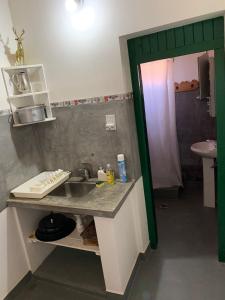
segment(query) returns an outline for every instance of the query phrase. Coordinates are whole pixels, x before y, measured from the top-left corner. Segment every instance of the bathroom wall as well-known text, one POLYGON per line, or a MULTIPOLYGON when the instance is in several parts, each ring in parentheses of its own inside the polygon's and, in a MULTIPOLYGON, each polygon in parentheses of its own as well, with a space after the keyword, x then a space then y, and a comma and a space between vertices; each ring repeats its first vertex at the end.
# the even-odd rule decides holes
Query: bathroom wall
POLYGON ((55 169, 60 168, 72 170, 79 169, 81 161, 91 163, 96 171, 98 165, 104 165, 109 162, 117 171, 116 154, 125 153, 127 161, 128 173, 130 178, 140 178, 140 170, 132 98, 130 94, 130 98, 108 102, 111 97, 104 97, 106 103, 83 104, 74 106, 53 108, 53 114, 58 118, 54 122, 19 128, 12 128, 8 122, 8 115, 0 116, 0 223, 0 279, 0 300, 4 298, 26 274, 30 270, 34 271, 53 249, 44 245, 35 245, 27 243, 27 237, 37 225, 40 218, 47 212, 23 209, 6 208, 6 201, 10 190, 45 169, 55 169), (116 114, 117 131, 111 132, 105 130, 105 114, 116 114))
MULTIPOLYGON (((32 127, 20 128, 12 128, 8 122, 9 115, 7 114, 9 107, 6 98, 6 94, 2 78, 0 75, 0 299, 5 299, 6 295, 10 292, 27 273, 33 267, 37 267, 46 257, 52 249, 40 247, 36 247, 30 251, 28 256, 24 242, 27 241, 27 235, 22 238, 21 228, 19 223, 16 209, 6 207, 6 201, 9 195, 9 191, 14 187, 22 183, 38 173, 42 170, 42 162, 36 141, 34 135, 32 127), (29 264, 28 257, 31 259, 29 264)), ((14 37, 12 33, 12 23, 8 4, 8 0, 1 0, 0 9, 0 67, 4 67, 13 63, 15 48, 15 44, 14 37)), ((29 213, 29 217, 21 209, 22 221, 28 231, 31 232, 31 225, 38 222, 41 212, 36 213, 35 211, 29 213), (32 221, 28 219, 32 216, 32 221)), ((30 244, 28 248, 33 248, 30 244)))
POLYGON ((81 162, 88 162, 92 164, 96 175, 98 165, 104 166, 110 162, 117 173, 117 168, 116 155, 119 153, 124 153, 126 157, 128 174, 130 178, 138 178, 140 175, 140 168, 135 124, 132 95, 130 98, 125 100, 116 100, 108 103, 82 104, 77 106, 53 108, 53 115, 57 118, 54 122, 18 128, 13 128, 9 123, 9 115, 4 115, 0 116, 0 207, 0 211, 6 207, 6 201, 9 196, 9 191, 37 174, 45 169, 53 170, 59 168, 70 170, 74 171, 79 168, 81 162), (117 126, 117 131, 106 131, 105 126, 105 114, 115 114, 117 126))
POLYGON ((206 140, 207 139, 216 139, 216 119, 209 116, 207 102, 203 100, 197 100, 196 97, 199 96, 199 90, 177 93, 175 98, 176 102, 176 114, 177 130, 182 172, 183 180, 202 180, 202 165, 201 158, 191 152, 190 148, 193 143, 206 140))
MULTIPOLYGON (((174 81, 178 83, 182 82, 183 81, 187 81, 198 80, 199 75, 198 74, 198 57, 206 53, 204 52, 198 52, 200 53, 195 53, 182 56, 175 57, 174 60, 174 81)), ((207 51, 208 56, 210 57, 214 57, 214 50, 209 50, 211 51, 207 51)))
POLYGON ((73 98, 81 99, 87 97, 118 94, 131 91, 129 71, 126 48, 126 43, 120 37, 139 32, 153 32, 179 24, 183 24, 224 14, 225 4, 224 0, 213 1, 209 0, 189 1, 185 7, 183 1, 173 0, 168 1, 162 0, 155 1, 143 0, 110 0, 106 1, 98 0, 86 0, 85 5, 91 7, 95 18, 84 17, 79 23, 76 14, 69 14, 65 9, 65 0, 10 0, 12 15, 15 26, 20 31, 23 27, 26 31, 24 43, 25 47, 27 63, 43 63, 46 69, 49 88, 51 92, 51 101, 58 101, 73 98), (93 23, 89 23, 92 18, 93 23))
POLYGON ((21 184, 27 180, 34 176, 43 170, 43 166, 42 161, 40 155, 38 144, 36 142, 33 131, 33 128, 29 126, 21 128, 12 128, 8 122, 9 115, 4 116, 0 116, 0 161, 0 211, 6 207, 6 201, 9 195, 9 191, 13 188, 21 184))
POLYGON ((177 57, 174 58, 174 81, 178 83, 182 82, 183 81, 187 81, 198 80, 198 57, 204 53, 193 53, 195 54, 191 54, 177 57))
MULTIPOLYGON (((194 154, 190 149, 191 145, 196 142, 203 141, 207 139, 216 139, 216 119, 211 117, 208 112, 209 108, 206 101, 197 99, 200 93, 198 88, 197 90, 193 91, 175 93, 176 107, 176 114, 177 130, 179 147, 183 180, 202 180, 202 163, 201 158, 194 154)), ((204 53, 194 53, 194 54, 177 57, 174 60, 174 81, 179 82, 184 81, 199 80, 198 71, 198 57, 204 53)), ((208 56, 214 56, 214 51, 209 51, 208 56)))
MULTIPOLYGON (((10 126, 8 122, 9 116, 7 112, 9 108, 6 98, 6 93, 2 78, 0 75, 0 212, 6 207, 6 200, 11 189, 38 173, 42 168, 42 163, 37 145, 33 136, 33 127, 19 128, 15 129, 10 126)), ((12 30, 13 25, 8 4, 8 0, 2 0, 0 6, 0 67, 8 66, 14 62, 14 56, 16 44, 12 30)))
POLYGON ((46 124, 41 124, 35 127, 37 138, 41 147, 43 160, 45 168, 50 170, 60 168, 73 171, 76 174, 75 170, 81 167, 80 163, 83 162, 91 163, 94 171, 93 176, 96 176, 98 166, 106 166, 107 163, 110 163, 117 174, 117 166, 116 155, 120 153, 124 153, 126 157, 128 175, 131 179, 141 177, 138 151, 132 98, 125 100, 118 100, 107 103, 89 104, 84 104, 68 107, 53 108, 53 115, 57 118, 54 122, 46 124), (106 131, 105 126, 105 114, 115 114, 117 126, 117 131, 106 131))
MULTIPOLYGON (((8 4, 8 0, 1 0, 0 7, 0 68, 3 67, 9 66, 14 59, 13 54, 15 51, 16 43, 13 36, 12 27, 13 27, 12 22, 10 10, 8 4)), ((8 104, 6 100, 6 94, 3 80, 1 74, 0 75, 0 110, 3 109, 7 109, 9 108, 8 104)))
POLYGON ((36 139, 34 131, 34 127, 30 126, 19 128, 12 128, 8 121, 9 115, 0 115, 0 299, 5 299, 5 297, 31 269, 33 272, 43 261, 54 248, 44 245, 30 244, 27 240, 28 235, 36 228, 39 221, 46 213, 41 211, 10 208, 6 206, 6 201, 9 196, 9 191, 13 188, 23 183, 27 180, 36 175, 44 169, 43 162, 40 154, 38 141, 36 139))
MULTIPOLYGON (((3 299, 27 273, 32 268, 39 266, 40 264, 52 250, 48 247, 37 247, 29 244, 27 247, 32 248, 28 254, 26 247, 28 232, 24 237, 24 242, 16 209, 6 207, 6 201, 9 196, 9 191, 34 176, 43 170, 42 162, 37 142, 34 135, 33 128, 30 126, 22 128, 12 128, 8 122, 9 115, 0 116, 0 279, 0 299, 3 299)), ((34 211, 26 212, 21 209, 19 214, 23 216, 21 222, 30 234, 35 227, 31 227, 34 223, 36 226, 44 212, 34 211)))

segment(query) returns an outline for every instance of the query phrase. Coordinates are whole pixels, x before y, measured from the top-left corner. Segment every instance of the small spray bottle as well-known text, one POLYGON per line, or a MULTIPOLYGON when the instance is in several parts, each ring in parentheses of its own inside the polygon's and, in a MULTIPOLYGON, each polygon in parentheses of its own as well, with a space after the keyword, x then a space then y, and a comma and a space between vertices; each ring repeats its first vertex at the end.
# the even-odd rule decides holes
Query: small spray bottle
POLYGON ((127 181, 126 167, 125 163, 125 159, 124 154, 118 154, 117 157, 118 166, 120 179, 122 183, 126 183, 127 181))

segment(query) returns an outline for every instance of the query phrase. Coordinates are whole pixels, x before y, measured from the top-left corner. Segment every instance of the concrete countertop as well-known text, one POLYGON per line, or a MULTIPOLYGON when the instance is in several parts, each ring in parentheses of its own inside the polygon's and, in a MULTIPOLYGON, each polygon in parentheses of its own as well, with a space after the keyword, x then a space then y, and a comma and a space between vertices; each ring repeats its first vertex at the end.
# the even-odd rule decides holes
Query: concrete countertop
POLYGON ((106 184, 103 186, 92 190, 86 195, 82 197, 72 197, 70 198, 58 196, 46 196, 42 199, 15 198, 11 198, 7 201, 8 207, 15 207, 35 209, 68 213, 76 214, 80 214, 112 218, 114 217, 124 202, 127 196, 133 187, 135 182, 136 181, 129 181, 131 182, 123 183, 117 182, 113 185, 106 184))

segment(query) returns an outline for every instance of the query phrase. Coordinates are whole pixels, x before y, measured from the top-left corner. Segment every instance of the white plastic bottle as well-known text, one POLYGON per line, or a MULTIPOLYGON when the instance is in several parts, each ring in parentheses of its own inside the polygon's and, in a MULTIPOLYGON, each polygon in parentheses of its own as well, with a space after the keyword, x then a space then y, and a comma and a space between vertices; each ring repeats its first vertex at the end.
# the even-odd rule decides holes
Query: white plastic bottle
POLYGON ((126 183, 127 181, 126 167, 125 163, 125 159, 124 154, 118 154, 117 157, 118 166, 120 179, 122 183, 126 183))
POLYGON ((107 181, 107 177, 106 173, 102 167, 99 167, 99 169, 97 173, 98 177, 98 180, 101 181, 107 181))

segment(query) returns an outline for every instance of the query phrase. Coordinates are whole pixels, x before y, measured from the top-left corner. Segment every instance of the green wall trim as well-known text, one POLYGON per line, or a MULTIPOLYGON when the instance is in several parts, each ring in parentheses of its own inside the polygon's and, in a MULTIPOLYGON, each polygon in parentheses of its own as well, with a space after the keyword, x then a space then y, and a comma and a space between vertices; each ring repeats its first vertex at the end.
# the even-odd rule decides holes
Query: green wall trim
POLYGON ((218 253, 220 261, 225 262, 225 54, 224 49, 217 49, 215 52, 215 62, 216 70, 215 68, 216 86, 216 106, 217 128, 217 189, 218 223, 218 253))
POLYGON ((219 17, 217 18, 208 20, 184 26, 167 30, 152 34, 143 36, 128 40, 128 44, 132 44, 134 48, 135 52, 134 56, 132 58, 135 62, 139 64, 148 61, 171 57, 174 55, 174 51, 176 51, 176 56, 183 55, 191 53, 204 51, 206 50, 224 48, 224 24, 223 17, 219 17))
POLYGON ((128 40, 128 47, 131 71, 132 82, 134 97, 134 105, 138 138, 141 165, 143 180, 149 231, 149 236, 152 248, 157 248, 158 241, 157 228, 154 203, 153 198, 152 182, 146 123, 144 102, 140 72, 140 64, 156 60, 169 58, 188 54, 210 50, 215 50, 215 65, 216 87, 217 132, 218 154, 218 191, 217 195, 218 215, 218 254, 219 260, 225 262, 225 64, 224 41, 224 20, 222 16, 217 18, 212 19, 162 31, 128 40))

